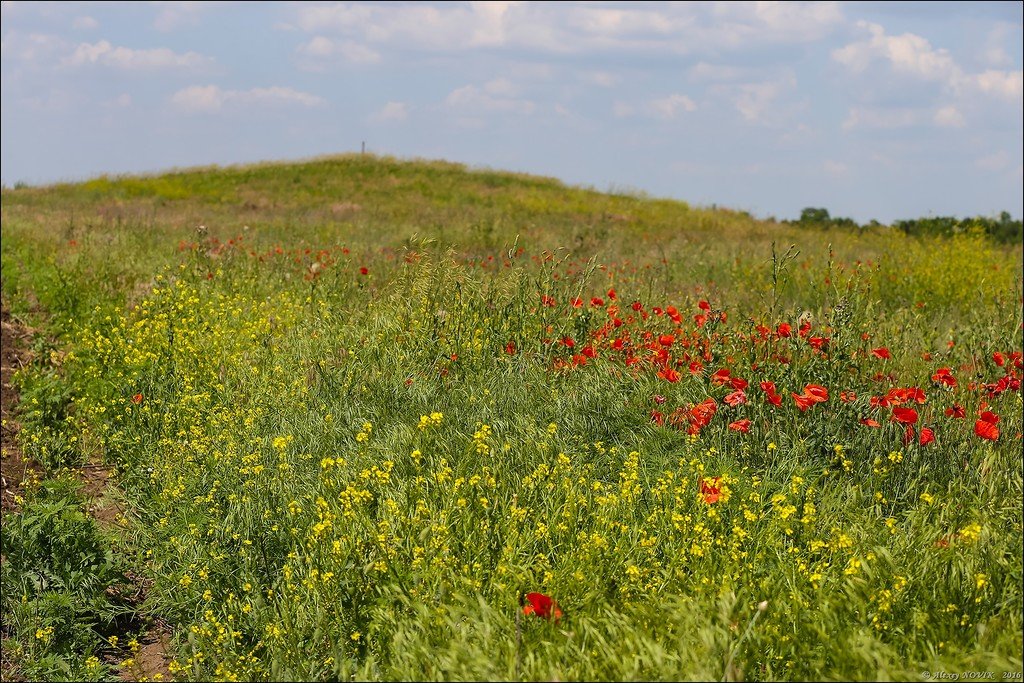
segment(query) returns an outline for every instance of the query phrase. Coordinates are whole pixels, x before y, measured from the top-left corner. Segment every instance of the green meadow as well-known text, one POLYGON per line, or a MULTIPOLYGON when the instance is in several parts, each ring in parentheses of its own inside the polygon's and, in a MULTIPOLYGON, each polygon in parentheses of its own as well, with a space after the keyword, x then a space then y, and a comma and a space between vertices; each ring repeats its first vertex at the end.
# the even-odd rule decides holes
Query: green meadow
POLYGON ((20 394, 12 445, 35 464, 2 519, 4 680, 833 680, 912 680, 973 671, 995 681, 1022 680, 1022 244, 968 229, 949 236, 914 236, 888 227, 814 228, 626 192, 598 192, 543 177, 354 154, 293 163, 198 169, 2 191, 2 291, 5 310, 30 333, 14 385, 20 394), (158 633, 166 642, 164 667, 147 664, 141 654, 158 633))

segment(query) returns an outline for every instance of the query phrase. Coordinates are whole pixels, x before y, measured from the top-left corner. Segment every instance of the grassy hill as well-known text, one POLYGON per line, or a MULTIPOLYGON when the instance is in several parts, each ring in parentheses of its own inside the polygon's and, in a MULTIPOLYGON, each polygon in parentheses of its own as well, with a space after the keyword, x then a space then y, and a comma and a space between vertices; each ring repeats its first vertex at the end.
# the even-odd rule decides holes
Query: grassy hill
POLYGON ((5 309, 35 329, 34 362, 15 378, 22 395, 17 446, 45 471, 4 519, 3 612, 11 670, 30 678, 144 676, 138 642, 164 624, 173 661, 166 673, 180 679, 720 679, 917 678, 921 671, 1021 671, 1021 244, 999 244, 979 234, 918 238, 882 227, 843 232, 760 221, 744 213, 571 187, 554 179, 360 155, 279 164, 199 169, 3 191, 2 285, 5 309), (103 499, 81 481, 91 467, 110 472, 103 499), (114 524, 87 512, 117 504, 114 524))

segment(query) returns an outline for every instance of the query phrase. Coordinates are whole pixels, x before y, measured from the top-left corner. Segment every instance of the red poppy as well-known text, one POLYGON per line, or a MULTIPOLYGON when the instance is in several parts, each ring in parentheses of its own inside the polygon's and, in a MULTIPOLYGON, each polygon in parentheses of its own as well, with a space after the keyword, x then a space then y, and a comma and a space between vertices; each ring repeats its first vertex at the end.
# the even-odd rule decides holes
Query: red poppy
POLYGON ((711 380, 714 385, 718 386, 729 382, 730 378, 730 370, 726 368, 722 368, 713 373, 711 380))
POLYGON ((777 335, 782 338, 787 338, 791 336, 792 332, 792 328, 790 324, 786 323, 782 323, 778 325, 776 332, 777 335))
POLYGON ((980 386, 985 389, 986 393, 989 398, 995 398, 1008 389, 1012 387, 1019 387, 1019 381, 1009 376, 1004 376, 994 383, 983 384, 980 386))
POLYGON ((980 420, 986 422, 993 424, 998 424, 1000 417, 989 411, 982 411, 979 415, 980 420))
POLYGON ((910 424, 906 425, 903 440, 904 445, 908 445, 914 441, 916 436, 914 428, 910 424))
POLYGON ((894 408, 891 420, 900 424, 913 425, 918 421, 918 415, 917 411, 911 408, 905 408, 897 407, 894 408))
POLYGON ((590 302, 592 307, 599 307, 603 306, 605 302, 602 298, 597 297, 593 297, 590 302))
POLYGON ((561 343, 568 348, 572 348, 576 345, 574 341, 571 337, 565 336, 561 339, 561 343))
POLYGON ((925 393, 920 388, 914 387, 901 388, 896 387, 887 391, 886 399, 893 405, 901 405, 905 403, 915 402, 919 404, 923 404, 927 401, 925 393))
POLYGON ((964 408, 958 404, 954 404, 952 407, 948 408, 944 411, 945 416, 953 418, 962 419, 966 417, 966 412, 964 408))
POLYGON ((799 395, 794 392, 791 392, 795 403, 800 410, 804 412, 816 402, 811 398, 805 395, 799 395))
POLYGON ((718 406, 713 398, 708 398, 700 403, 690 408, 687 416, 689 423, 688 434, 697 434, 703 427, 707 426, 716 413, 718 406))
POLYGON ((597 357, 597 353, 593 347, 587 344, 581 351, 582 355, 593 359, 597 357))
POLYGON ((951 388, 955 388, 957 385, 957 380, 951 375, 951 369, 947 367, 944 367, 937 370, 935 374, 933 374, 931 378, 933 382, 951 388))
POLYGON ((659 405, 664 404, 667 400, 665 396, 661 395, 654 395, 653 398, 654 402, 659 405))
POLYGON ((1000 352, 994 352, 992 355, 993 360, 999 367, 1003 367, 1005 363, 1006 359, 1005 355, 1000 352))
POLYGON ((748 381, 742 378, 737 377, 733 377, 730 381, 732 388, 736 390, 742 390, 746 389, 749 385, 748 381))
POLYGON ((708 311, 711 309, 710 304, 706 300, 702 300, 698 303, 698 307, 703 310, 708 311))
POLYGON ((572 300, 571 304, 573 308, 579 308, 583 306, 583 302, 581 298, 580 297, 576 297, 572 300))
POLYGON ((744 433, 748 433, 751 425, 751 420, 747 419, 743 419, 732 422, 727 426, 731 430, 738 431, 744 433))
POLYGON ((760 388, 766 393, 770 395, 777 393, 777 389, 774 383, 770 381, 761 381, 760 384, 760 388))
POLYGON ((829 338, 819 337, 809 337, 808 342, 814 349, 820 350, 829 343, 829 338))
POLYGON ((610 288, 606 293, 609 299, 614 300, 616 300, 617 296, 616 292, 614 288, 610 288))
POLYGON ((924 446, 935 441, 935 435, 933 429, 928 427, 923 427, 920 432, 919 439, 919 445, 924 446))
POLYGON ((878 348, 872 349, 871 354, 878 358, 887 360, 892 358, 891 354, 888 348, 884 347, 880 347, 878 348))
POLYGON ((679 373, 674 369, 666 365, 662 369, 658 371, 657 376, 660 378, 673 383, 677 382, 680 378, 679 373))
POLYGON ((974 429, 974 433, 982 439, 993 441, 997 441, 1000 434, 999 430, 995 423, 979 419, 976 422, 974 429))
POLYGON ((737 390, 725 396, 723 401, 730 406, 737 407, 747 403, 747 395, 741 390, 737 390))
POLYGON ((709 481, 702 479, 700 481, 700 491, 703 496, 704 502, 708 504, 715 504, 720 498, 721 494, 720 489, 717 485, 721 477, 715 477, 709 481))
POLYGON ((657 410, 653 409, 651 411, 651 421, 658 425, 664 425, 664 414, 657 410))
POLYGON ((881 424, 875 420, 870 418, 860 418, 860 423, 868 427, 877 428, 881 427, 881 424))
POLYGON ((804 395, 811 399, 814 403, 827 402, 829 395, 828 390, 823 386, 815 384, 806 384, 804 390, 804 395))
POLYGON ((542 618, 555 621, 559 621, 563 615, 562 611, 556 602, 551 597, 541 593, 532 592, 525 595, 527 603, 523 605, 523 613, 526 615, 533 615, 542 618))
POLYGON ((512 341, 510 341, 506 344, 505 351, 508 355, 514 355, 516 352, 516 344, 512 341))
POLYGON ((368 271, 369 272, 367 267, 361 267, 359 270, 360 274, 366 276, 364 275, 368 275, 368 271))
POLYGON ((142 393, 137 393, 132 396, 132 402, 137 405, 141 403, 142 402, 144 397, 142 393))
POLYGON ((840 392, 840 400, 845 403, 849 403, 855 401, 857 397, 856 393, 851 390, 849 391, 845 390, 840 392))
POLYGON ((643 306, 641 302, 637 301, 636 301, 631 304, 631 308, 635 311, 638 312, 642 310, 643 306))
POLYGON ((543 305, 548 307, 552 307, 556 306, 556 300, 552 297, 546 294, 542 294, 541 300, 543 305))
POLYGON ((675 337, 673 335, 664 334, 660 335, 658 340, 661 345, 665 347, 671 347, 675 341, 675 337))

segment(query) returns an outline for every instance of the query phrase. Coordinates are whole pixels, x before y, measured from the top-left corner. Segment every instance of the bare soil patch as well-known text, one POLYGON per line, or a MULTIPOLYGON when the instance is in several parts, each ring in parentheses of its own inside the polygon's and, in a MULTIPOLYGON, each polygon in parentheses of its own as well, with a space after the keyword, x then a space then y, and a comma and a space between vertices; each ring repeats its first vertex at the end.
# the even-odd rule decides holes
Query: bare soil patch
MULTIPOLYGON (((17 444, 19 425, 14 415, 20 398, 12 378, 16 371, 30 362, 32 357, 28 347, 33 331, 14 319, 5 305, 2 309, 2 338, 0 346, 1 369, 0 408, 2 415, 2 458, 0 462, 0 507, 4 516, 19 513, 18 501, 23 492, 23 483, 31 477, 42 478, 44 469, 31 459, 26 459, 17 444)), ((133 657, 134 664, 120 669, 120 680, 169 681, 173 679, 169 669, 170 628, 162 619, 152 619, 139 641, 140 647, 133 657)), ((97 455, 90 458, 89 463, 77 469, 76 475, 83 483, 82 491, 88 502, 88 511, 105 529, 115 524, 122 511, 110 493, 116 483, 112 481, 112 469, 97 455)), ((124 596, 130 604, 143 605, 150 583, 134 573, 127 573, 133 595, 124 596)), ((20 681, 24 679, 4 651, 0 667, 0 678, 4 681, 20 681)), ((108 657, 108 663, 119 666, 128 655, 108 657)), ((139 623, 133 618, 134 627, 127 626, 121 640, 125 641, 129 636, 128 629, 137 630, 139 623)), ((1 636, 5 641, 8 635, 5 627, 1 636)))
POLYGON ((2 338, 0 342, 0 358, 2 362, 0 369, 0 416, 2 420, 0 433, 0 483, 2 487, 0 494, 0 508, 4 515, 19 508, 16 502, 22 491, 22 482, 28 477, 41 474, 41 469, 34 461, 26 460, 17 445, 18 424, 14 417, 14 412, 19 401, 19 394, 13 383, 13 374, 32 359, 27 345, 32 332, 13 319, 8 309, 2 306, 2 338))

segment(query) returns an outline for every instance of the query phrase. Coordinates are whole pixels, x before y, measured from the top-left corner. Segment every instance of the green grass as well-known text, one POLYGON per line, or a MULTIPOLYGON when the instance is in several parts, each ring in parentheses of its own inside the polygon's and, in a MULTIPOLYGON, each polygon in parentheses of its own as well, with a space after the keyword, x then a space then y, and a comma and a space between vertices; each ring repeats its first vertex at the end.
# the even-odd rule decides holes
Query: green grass
MULTIPOLYGON (((856 233, 802 229, 675 202, 568 187, 555 180, 368 156, 351 156, 3 191, 3 294, 15 314, 45 329, 37 363, 23 375, 22 447, 55 473, 97 452, 116 470, 126 503, 123 525, 106 539, 114 558, 154 583, 141 610, 173 626, 176 676, 183 679, 919 679, 920 671, 1021 671, 1021 368, 1021 245, 999 245, 977 234, 923 240, 880 227, 856 233), (522 613, 522 596, 531 591, 553 596, 565 614, 557 623, 522 613), (981 412, 998 414, 999 440, 983 440, 974 431, 981 412), (812 384, 828 388, 828 399, 801 411, 793 399, 812 384), (910 442, 893 404, 917 411, 910 442), (711 399, 717 412, 704 426, 693 407, 711 399), (775 383, 783 402, 773 407, 759 384, 775 383), (958 382, 947 389, 931 377, 945 366, 958 382), (923 402, 890 390, 921 387, 923 402), (956 403, 967 417, 945 416, 956 403), (937 440, 920 443, 925 426, 937 440)), ((35 652, 57 655, 79 672, 105 637, 99 624, 60 653, 36 636, 42 618, 10 602, 29 567, 4 572, 4 612, 28 672, 35 652)), ((24 515, 45 496, 46 484, 28 494, 24 515)))

